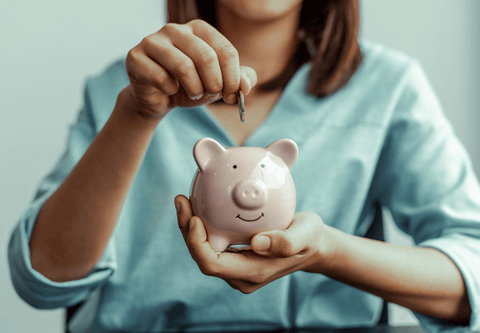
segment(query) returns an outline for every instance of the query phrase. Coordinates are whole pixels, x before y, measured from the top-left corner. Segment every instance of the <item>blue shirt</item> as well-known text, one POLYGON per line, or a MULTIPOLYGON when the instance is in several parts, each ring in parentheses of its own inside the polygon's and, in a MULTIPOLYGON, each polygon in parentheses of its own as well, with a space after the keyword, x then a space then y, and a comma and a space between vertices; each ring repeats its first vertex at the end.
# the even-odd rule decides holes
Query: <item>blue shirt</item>
MULTIPOLYGON (((89 299, 72 325, 92 324, 94 332, 199 330, 204 331, 243 330, 268 330, 289 328, 368 326, 378 321, 382 305, 380 298, 318 274, 296 272, 271 283, 252 294, 246 295, 228 286, 223 280, 203 275, 190 256, 178 227, 173 200, 178 193, 188 195, 196 165, 192 155, 193 144, 202 137, 212 137, 225 147, 234 146, 235 142, 205 106, 189 109, 175 108, 158 125, 142 165, 129 192, 115 230, 102 257, 90 274, 83 279, 58 283, 50 280, 31 268, 28 243, 35 220, 43 204, 75 165, 107 120, 114 107, 118 93, 129 83, 124 62, 119 60, 99 76, 89 79, 86 85, 84 106, 71 129, 65 153, 54 169, 43 181, 34 200, 12 232, 9 248, 9 259, 12 281, 19 295, 31 305, 40 308, 65 307, 89 299)), ((299 146, 299 156, 291 171, 297 193, 296 211, 314 211, 326 223, 348 234, 364 235, 372 218, 373 205, 377 202, 389 210, 398 226, 413 237, 418 246, 434 247, 448 255, 460 269, 466 284, 472 310, 469 330, 480 330, 480 187, 465 150, 455 135, 418 61, 401 53, 371 42, 362 41, 363 62, 348 84, 332 95, 319 99, 305 93, 310 67, 307 63, 297 71, 262 125, 246 139, 244 145, 264 147, 278 139, 291 138, 299 146)), ((423 325, 432 331, 463 328, 418 314, 423 325)))

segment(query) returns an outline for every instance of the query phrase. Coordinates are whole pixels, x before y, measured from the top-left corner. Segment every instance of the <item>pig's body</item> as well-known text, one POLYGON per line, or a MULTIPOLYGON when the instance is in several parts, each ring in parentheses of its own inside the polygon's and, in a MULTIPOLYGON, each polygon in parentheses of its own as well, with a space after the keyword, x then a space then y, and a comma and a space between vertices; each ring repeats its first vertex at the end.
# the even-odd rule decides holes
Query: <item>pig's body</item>
POLYGON ((199 216, 205 224, 209 241, 217 252, 222 252, 231 244, 249 244, 252 237, 258 232, 276 229, 286 229, 292 220, 295 209, 295 189, 290 170, 298 154, 298 148, 293 141, 286 139, 278 140, 265 148, 251 147, 234 147, 226 149, 212 139, 206 138, 198 141, 194 148, 194 156, 199 168, 193 181, 191 193, 191 201, 194 215, 199 216))

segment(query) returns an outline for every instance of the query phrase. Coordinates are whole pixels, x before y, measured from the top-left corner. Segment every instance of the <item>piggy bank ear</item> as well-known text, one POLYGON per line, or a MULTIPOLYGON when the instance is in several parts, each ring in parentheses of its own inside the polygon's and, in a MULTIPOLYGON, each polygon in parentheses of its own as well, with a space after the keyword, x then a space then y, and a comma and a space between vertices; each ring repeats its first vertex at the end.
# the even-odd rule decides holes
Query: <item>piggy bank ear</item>
POLYGON ((275 155, 281 158, 290 170, 292 168, 295 162, 298 155, 298 147, 296 143, 292 140, 288 139, 280 139, 267 146, 265 149, 269 151, 275 155))
POLYGON ((204 170, 208 162, 211 158, 221 154, 226 151, 218 142, 213 139, 209 138, 203 138, 198 141, 194 146, 193 151, 194 158, 197 165, 201 172, 204 170))

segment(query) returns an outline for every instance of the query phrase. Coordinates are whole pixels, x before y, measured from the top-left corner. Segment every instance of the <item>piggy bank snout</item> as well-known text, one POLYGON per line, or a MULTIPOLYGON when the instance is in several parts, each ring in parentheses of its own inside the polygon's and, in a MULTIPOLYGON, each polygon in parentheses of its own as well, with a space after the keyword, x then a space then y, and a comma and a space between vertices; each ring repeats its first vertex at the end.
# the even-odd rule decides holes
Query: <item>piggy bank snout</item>
POLYGON ((266 184, 260 181, 253 179, 249 179, 240 182, 234 187, 233 194, 233 199, 236 205, 244 209, 256 209, 260 208, 266 204, 268 197, 266 184))

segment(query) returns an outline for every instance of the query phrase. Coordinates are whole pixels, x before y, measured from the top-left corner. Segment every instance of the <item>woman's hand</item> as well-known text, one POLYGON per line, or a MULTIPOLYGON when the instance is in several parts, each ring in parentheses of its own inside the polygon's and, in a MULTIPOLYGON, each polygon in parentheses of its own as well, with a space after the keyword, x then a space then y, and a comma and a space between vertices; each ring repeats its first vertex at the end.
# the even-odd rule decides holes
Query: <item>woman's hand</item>
POLYGON ((186 24, 167 24, 159 31, 143 39, 141 43, 129 51, 126 61, 126 67, 130 82, 129 90, 135 106, 136 111, 143 115, 158 118, 163 116, 174 107, 192 107, 213 102, 222 98, 227 103, 232 104, 237 101, 237 93, 240 88, 246 96, 258 80, 255 72, 251 67, 240 67, 238 52, 228 40, 216 29, 204 21, 200 20, 194 20, 186 24))
POLYGON ((322 274, 341 282, 373 294, 422 314, 448 320, 461 325, 468 325, 471 313, 467 290, 460 271, 446 255, 436 249, 401 246, 350 235, 324 224, 318 215, 311 212, 296 213, 290 226, 286 230, 262 232, 254 236, 251 243, 253 250, 236 253, 216 253, 207 241, 206 231, 200 218, 192 215, 191 205, 185 196, 180 195, 175 198, 178 214, 178 222, 191 255, 204 274, 221 278, 234 288, 244 293, 250 293, 279 278, 298 270, 322 274))
POLYGON ((288 229, 263 232, 254 236, 251 243, 253 251, 245 251, 238 253, 231 253, 225 252, 218 255, 207 241, 207 235, 203 223, 199 217, 193 216, 190 202, 185 196, 179 195, 175 200, 178 212, 178 222, 190 253, 202 272, 207 275, 214 276, 224 279, 230 286, 244 293, 250 293, 273 281, 297 270, 312 271, 318 271, 323 262, 329 257, 329 245, 327 241, 323 242, 327 228, 318 215, 311 212, 304 212, 296 213, 291 224, 288 229))

